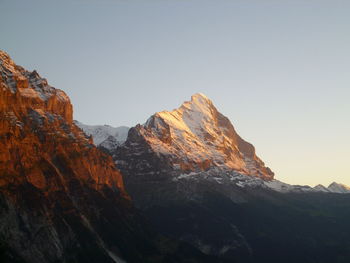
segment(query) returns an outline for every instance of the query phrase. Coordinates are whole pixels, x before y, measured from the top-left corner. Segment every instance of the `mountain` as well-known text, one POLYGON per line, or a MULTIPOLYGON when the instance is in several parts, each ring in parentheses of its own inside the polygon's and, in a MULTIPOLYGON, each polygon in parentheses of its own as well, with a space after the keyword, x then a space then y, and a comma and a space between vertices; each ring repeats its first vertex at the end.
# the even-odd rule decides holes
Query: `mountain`
POLYGON ((213 167, 217 167, 224 170, 234 170, 243 174, 248 174, 267 179, 273 179, 273 172, 268 168, 264 164, 256 155, 253 145, 243 140, 236 132, 230 121, 223 115, 219 113, 211 101, 204 94, 198 93, 191 97, 191 101, 183 103, 179 108, 172 111, 165 111, 157 113, 150 117, 144 125, 140 125, 135 128, 140 137, 152 148, 152 151, 159 155, 166 156, 170 167, 176 170, 187 172, 202 170, 203 171, 213 167))
POLYGON ((205 254, 233 262, 325 262, 347 262, 350 258, 346 235, 350 234, 346 221, 350 219, 350 195, 335 195, 329 188, 291 185, 276 180, 273 173, 256 155, 254 147, 239 136, 228 119, 222 115, 205 95, 199 93, 192 96, 191 100, 182 104, 178 109, 156 113, 143 124, 130 128, 126 141, 120 145, 107 151, 113 158, 124 176, 125 186, 137 207, 143 212, 158 231, 196 247, 205 254))
POLYGON ((339 183, 334 182, 330 184, 327 189, 328 189, 329 192, 338 193, 350 193, 350 187, 343 184, 339 184, 339 183))
POLYGON ((114 127, 107 125, 87 125, 82 123, 78 121, 74 121, 75 125, 76 125, 82 129, 87 135, 92 136, 93 140, 93 143, 97 146, 99 146, 109 150, 113 149, 119 146, 126 141, 127 136, 128 134, 129 128, 124 126, 118 127, 114 127))
POLYGON ((2 176, 1 181, 2 187, 11 184, 16 185, 27 182, 44 191, 49 191, 53 189, 59 189, 62 185, 62 180, 68 180, 72 178, 65 178, 65 173, 59 174, 64 170, 74 173, 75 177, 95 189, 99 189, 105 185, 116 189, 126 196, 121 175, 114 165, 112 159, 98 151, 95 147, 91 147, 91 142, 80 129, 73 124, 72 117, 73 110, 69 99, 65 93, 48 85, 46 79, 41 78, 36 71, 30 72, 14 64, 6 53, 0 52, 1 64, 1 91, 0 95, 1 123, 1 162, 0 171, 2 176), (48 173, 58 174, 57 178, 48 178, 48 173), (82 156, 75 156, 80 152, 82 156))
POLYGON ((314 189, 319 192, 330 192, 330 190, 326 187, 320 184, 319 184, 315 186, 314 189))
POLYGON ((109 151, 120 168, 124 171, 126 187, 131 193, 136 192, 140 193, 133 196, 136 206, 141 202, 148 204, 152 201, 144 186, 150 183, 155 183, 159 180, 163 182, 168 181, 172 184, 188 179, 206 181, 211 180, 219 184, 240 187, 244 185, 261 185, 265 186, 265 182, 272 181, 274 174, 256 155, 254 146, 242 139, 237 133, 229 120, 217 110, 213 104, 205 95, 199 93, 192 96, 190 101, 183 103, 179 108, 169 112, 165 111, 154 114, 142 125, 137 125, 129 130, 128 137, 124 144, 109 151), (216 174, 208 177, 207 174, 216 174), (144 188, 140 192, 139 188, 144 188))
POLYGON ((53 88, 35 71, 30 72, 15 64, 5 52, 0 51, 0 262, 52 263, 57 262, 212 262, 212 258, 205 255, 188 245, 168 238, 159 234, 153 230, 139 212, 134 208, 129 195, 125 190, 122 176, 111 157, 95 147, 91 140, 73 121, 73 109, 69 99, 63 91, 53 88))

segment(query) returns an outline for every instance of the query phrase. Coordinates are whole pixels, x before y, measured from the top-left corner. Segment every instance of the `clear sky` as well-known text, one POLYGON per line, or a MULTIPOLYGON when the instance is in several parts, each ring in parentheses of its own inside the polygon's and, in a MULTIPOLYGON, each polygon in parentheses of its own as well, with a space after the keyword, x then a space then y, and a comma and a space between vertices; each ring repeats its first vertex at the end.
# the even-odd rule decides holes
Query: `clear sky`
POLYGON ((74 105, 74 118, 88 124, 103 124, 132 126, 144 122, 154 112, 176 108, 196 92, 202 92, 212 99, 217 108, 230 119, 242 137, 255 145, 258 154, 275 173, 277 179, 294 184, 328 184, 334 181, 350 184, 350 1, 322 0, 142 0, 80 0, 40 1, 0 0, 0 49, 7 51, 17 63, 30 70, 36 69, 53 86, 67 92, 74 105))

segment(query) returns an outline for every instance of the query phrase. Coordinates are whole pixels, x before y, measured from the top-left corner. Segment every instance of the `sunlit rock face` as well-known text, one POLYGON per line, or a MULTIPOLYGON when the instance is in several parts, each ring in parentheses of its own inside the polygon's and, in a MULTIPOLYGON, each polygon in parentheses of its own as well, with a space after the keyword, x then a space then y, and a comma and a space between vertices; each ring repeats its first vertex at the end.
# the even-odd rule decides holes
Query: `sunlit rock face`
POLYGON ((49 86, 46 80, 40 77, 36 71, 30 72, 15 64, 5 52, 0 51, 0 175, 0 186, 5 186, 9 184, 20 184, 28 182, 38 188, 46 191, 55 190, 62 190, 70 181, 78 179, 96 189, 100 188, 105 185, 116 188, 124 192, 122 177, 116 168, 111 158, 93 147, 90 140, 72 121, 72 106, 69 99, 64 92, 49 86))
POLYGON ((5 52, 0 51, 1 87, 0 99, 1 101, 0 108, 1 112, 11 112, 18 117, 22 116, 27 114, 29 110, 38 110, 47 113, 55 114, 61 116, 67 123, 72 124, 72 106, 69 99, 65 93, 48 85, 46 79, 40 77, 36 71, 30 72, 15 64, 5 52))
POLYGON ((228 118, 221 114, 215 107, 212 102, 204 95, 199 93, 192 96, 190 101, 185 102, 179 108, 172 111, 165 111, 157 113, 150 117, 144 125, 139 125, 133 128, 125 145, 124 154, 129 155, 133 155, 132 150, 135 150, 135 155, 141 156, 143 152, 147 154, 151 152, 162 160, 162 165, 164 169, 178 170, 183 172, 204 171, 214 167, 224 170, 232 170, 244 174, 259 177, 268 180, 273 179, 273 172, 256 156, 254 146, 242 139, 237 133, 228 118), (144 149, 138 148, 141 144, 147 145, 144 149))

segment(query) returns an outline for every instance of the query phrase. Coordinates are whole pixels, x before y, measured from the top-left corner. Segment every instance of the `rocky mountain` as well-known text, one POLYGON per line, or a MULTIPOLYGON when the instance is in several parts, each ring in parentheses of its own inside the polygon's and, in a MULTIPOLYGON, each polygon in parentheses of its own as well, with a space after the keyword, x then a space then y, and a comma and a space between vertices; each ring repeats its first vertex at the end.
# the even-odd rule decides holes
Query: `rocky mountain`
POLYGON ((63 91, 53 88, 35 71, 30 72, 15 64, 5 52, 0 51, 0 262, 52 263, 57 262, 212 262, 212 258, 205 255, 186 244, 171 240, 155 232, 133 206, 129 196, 125 190, 121 173, 116 167, 111 157, 98 149, 92 144, 92 140, 72 121, 72 106, 68 97, 63 91))
POLYGON ((144 125, 139 125, 135 129, 139 135, 151 148, 157 155, 165 156, 169 162, 169 166, 173 169, 182 171, 186 173, 199 170, 203 171, 213 167, 217 167, 224 170, 234 170, 238 172, 263 178, 268 180, 273 178, 273 172, 268 168, 264 164, 256 155, 253 145, 243 140, 236 132, 230 121, 225 116, 218 112, 214 105, 205 95, 199 93, 192 96, 190 101, 183 103, 179 108, 169 112, 165 111, 157 113, 150 117, 144 125))
MULTIPOLYGON (((136 132, 152 149, 153 152, 160 156, 166 156, 170 170, 171 169, 182 171, 187 173, 195 171, 203 171, 212 167, 216 167, 223 170, 233 170, 242 174, 253 175, 268 180, 273 179, 273 172, 256 156, 254 146, 242 139, 236 132, 230 121, 223 115, 219 113, 213 104, 205 95, 199 93, 192 96, 190 101, 184 103, 177 109, 170 112, 166 111, 157 113, 150 117, 145 124, 134 127, 132 133, 136 132)), ((129 128, 123 127, 113 128, 109 126, 89 126, 76 121, 75 123, 87 134, 93 137, 95 145, 99 146, 104 144, 106 139, 113 140, 117 142, 114 147, 108 147, 109 151, 115 149, 125 142, 129 128)))

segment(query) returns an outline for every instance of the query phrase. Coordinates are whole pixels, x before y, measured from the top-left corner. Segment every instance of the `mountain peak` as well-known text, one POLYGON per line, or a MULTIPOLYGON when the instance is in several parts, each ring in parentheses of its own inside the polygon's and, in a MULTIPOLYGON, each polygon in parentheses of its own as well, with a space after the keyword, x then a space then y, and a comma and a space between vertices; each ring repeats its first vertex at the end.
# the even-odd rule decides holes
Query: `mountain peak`
POLYGON ((243 140, 236 132, 229 119, 220 113, 213 104, 211 100, 201 93, 196 93, 191 97, 191 101, 184 102, 179 108, 172 111, 165 111, 159 112, 150 117, 144 125, 140 127, 140 133, 155 152, 161 155, 167 156, 172 164, 173 168, 185 171, 204 170, 214 167, 218 167, 224 169, 235 170, 242 173, 270 179, 273 177, 273 172, 268 168, 264 164, 255 154, 254 146, 243 140))
POLYGON ((346 185, 334 182, 332 183, 328 186, 328 188, 331 192, 340 193, 350 193, 350 187, 346 185))
POLYGON ((46 79, 41 77, 36 71, 28 71, 14 63, 14 62, 6 52, 0 50, 0 72, 2 87, 2 93, 7 93, 7 95, 3 97, 5 101, 0 106, 0 111, 5 111, 5 110, 25 114, 30 110, 35 109, 41 109, 43 112, 62 116, 67 122, 72 123, 72 106, 68 97, 64 92, 49 85, 46 79), (20 96, 22 104, 19 108, 17 101, 20 96))
POLYGON ((96 146, 109 146, 106 148, 110 149, 109 148, 118 146, 124 142, 127 138, 129 127, 122 126, 118 127, 113 127, 109 125, 87 125, 82 123, 78 121, 74 121, 75 124, 79 127, 88 135, 93 137, 93 141, 96 146))
POLYGON ((73 109, 69 98, 64 92, 49 85, 46 79, 42 78, 36 71, 28 71, 17 65, 5 52, 0 51, 0 137, 0 174, 12 176, 1 178, 0 185, 11 184, 15 181, 20 183, 27 181, 42 191, 57 190, 75 176, 94 187, 98 188, 107 185, 122 189, 123 183, 121 176, 114 166, 112 159, 106 156, 90 145, 90 141, 72 122, 73 109), (50 179, 46 175, 50 173, 50 179))
POLYGON ((0 58, 3 60, 7 60, 7 61, 11 60, 10 56, 4 51, 2 50, 0 50, 0 58))
POLYGON ((213 104, 212 102, 208 97, 201 93, 197 93, 191 96, 191 101, 186 101, 182 104, 178 110, 183 111, 200 112, 206 115, 210 115, 212 111, 211 110, 212 106, 213 108, 213 104))
POLYGON ((211 103, 211 101, 207 96, 202 93, 196 93, 191 96, 191 101, 194 102, 209 103, 211 103))
POLYGON ((2 67, 6 69, 11 72, 15 71, 15 68, 16 66, 14 62, 11 58, 5 51, 1 50, 0 51, 0 67, 2 67))

